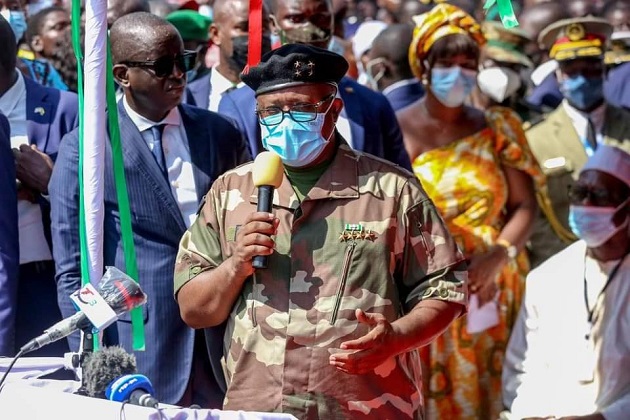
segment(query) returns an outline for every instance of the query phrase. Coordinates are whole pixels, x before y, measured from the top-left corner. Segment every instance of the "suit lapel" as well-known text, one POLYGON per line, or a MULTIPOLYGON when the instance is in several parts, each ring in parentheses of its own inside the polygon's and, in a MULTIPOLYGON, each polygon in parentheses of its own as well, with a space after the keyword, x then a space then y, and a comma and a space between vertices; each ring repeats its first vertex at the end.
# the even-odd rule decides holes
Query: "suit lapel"
POLYGON ((195 139, 207 139, 211 138, 207 127, 202 124, 198 124, 196 120, 192 117, 184 107, 180 106, 179 110, 185 130, 190 151, 195 187, 199 203, 207 191, 206 186, 209 186, 212 181, 209 176, 210 171, 205 171, 204 168, 211 165, 213 160, 212 146, 209 141, 198 141, 195 139))
POLYGON ((153 189, 159 202, 164 205, 175 220, 181 231, 187 230, 181 212, 172 193, 171 188, 136 126, 127 114, 121 100, 118 107, 120 131, 124 156, 126 164, 126 168, 130 168, 143 174, 145 180, 153 189))
POLYGON ((351 140, 353 149, 363 151, 365 146, 365 132, 363 124, 362 105, 359 100, 352 87, 346 83, 345 78, 339 83, 340 95, 344 102, 344 107, 342 113, 349 121, 352 138, 351 140))
POLYGON ((43 89, 38 89, 34 82, 24 78, 26 90, 26 108, 27 130, 27 136, 30 144, 36 144, 40 151, 46 152, 50 128, 53 116, 53 104, 47 101, 47 92, 43 89))

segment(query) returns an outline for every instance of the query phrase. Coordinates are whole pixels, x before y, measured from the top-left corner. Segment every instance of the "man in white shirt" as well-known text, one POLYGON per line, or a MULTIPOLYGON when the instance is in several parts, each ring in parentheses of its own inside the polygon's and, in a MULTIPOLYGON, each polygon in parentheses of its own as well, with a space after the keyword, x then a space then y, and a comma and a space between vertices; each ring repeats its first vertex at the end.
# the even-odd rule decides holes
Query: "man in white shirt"
POLYGON ((549 201, 540 203, 544 213, 537 218, 530 241, 530 259, 534 268, 576 239, 569 229, 568 222, 569 203, 566 191, 574 182, 587 159, 602 144, 616 144, 630 151, 630 112, 605 103, 603 87, 605 74, 604 57, 607 42, 613 29, 606 20, 592 17, 559 20, 543 30, 537 40, 548 49, 550 57, 559 63, 556 76, 564 98, 560 106, 541 122, 532 126, 526 132, 528 142, 548 180, 549 201))
MULTIPOLYGON (((14 33, 5 19, 0 17, 0 66, 0 112, 9 120, 17 183, 20 268, 17 294, 12 296, 15 313, 15 351, 27 342, 61 319, 61 314, 58 308, 54 266, 49 239, 50 232, 48 195, 48 184, 61 138, 78 125, 77 98, 75 94, 45 87, 21 74, 16 68, 16 45, 14 33)), ((68 350, 65 341, 59 341, 37 351, 34 356, 62 356, 68 350)))
POLYGON ((578 416, 571 419, 594 420, 627 420, 630 413, 630 303, 630 228, 630 155, 617 147, 601 145, 583 168, 575 185, 571 190, 570 222, 573 232, 582 239, 559 253, 531 272, 527 279, 525 298, 507 348, 503 372, 503 395, 507 418, 549 417, 578 416))

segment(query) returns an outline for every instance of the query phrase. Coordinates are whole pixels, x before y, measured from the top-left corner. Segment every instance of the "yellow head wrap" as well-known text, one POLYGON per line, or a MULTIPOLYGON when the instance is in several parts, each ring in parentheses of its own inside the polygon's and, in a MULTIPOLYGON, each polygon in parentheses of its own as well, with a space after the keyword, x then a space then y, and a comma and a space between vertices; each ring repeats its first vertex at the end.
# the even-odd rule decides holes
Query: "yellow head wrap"
POLYGON ((408 53, 410 65, 415 76, 420 79, 424 72, 423 63, 430 49, 436 41, 448 35, 457 34, 464 34, 469 36, 480 46, 484 45, 486 41, 483 35, 481 27, 474 19, 474 18, 456 6, 446 3, 442 3, 437 5, 430 11, 414 17, 415 27, 412 41, 408 53))

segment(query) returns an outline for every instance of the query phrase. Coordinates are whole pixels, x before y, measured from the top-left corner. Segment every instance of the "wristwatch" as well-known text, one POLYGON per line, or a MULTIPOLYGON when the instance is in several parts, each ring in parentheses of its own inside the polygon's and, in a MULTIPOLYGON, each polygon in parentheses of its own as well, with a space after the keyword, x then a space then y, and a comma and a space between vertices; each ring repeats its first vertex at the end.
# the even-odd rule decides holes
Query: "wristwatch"
POLYGON ((504 239, 498 239, 496 242, 497 245, 504 247, 507 253, 507 256, 511 259, 513 259, 517 257, 518 253, 517 247, 511 244, 511 243, 504 239))

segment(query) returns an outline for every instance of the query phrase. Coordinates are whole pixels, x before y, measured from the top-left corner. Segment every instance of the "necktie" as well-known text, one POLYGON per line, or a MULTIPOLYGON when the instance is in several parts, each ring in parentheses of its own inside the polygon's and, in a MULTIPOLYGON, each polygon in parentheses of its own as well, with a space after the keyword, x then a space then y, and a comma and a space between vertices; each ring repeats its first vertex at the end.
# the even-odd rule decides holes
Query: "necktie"
POLYGON ((588 156, 592 155, 597 148, 597 136, 595 128, 592 119, 588 118, 587 130, 586 134, 587 152, 588 156))
POLYGON ((151 126, 151 130, 153 138, 153 142, 152 153, 162 172, 168 180, 165 159, 162 146, 162 136, 165 124, 151 126))

